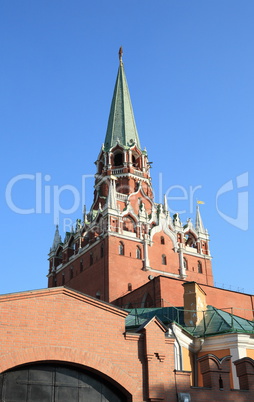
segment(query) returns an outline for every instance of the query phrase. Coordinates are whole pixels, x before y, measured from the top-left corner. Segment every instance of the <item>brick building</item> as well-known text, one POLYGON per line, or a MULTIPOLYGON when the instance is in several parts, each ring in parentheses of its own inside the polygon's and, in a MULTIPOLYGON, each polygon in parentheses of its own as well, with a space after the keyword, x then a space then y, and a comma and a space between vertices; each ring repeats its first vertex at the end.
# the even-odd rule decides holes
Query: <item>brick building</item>
POLYGON ((0 395, 2 401, 11 402, 35 401, 88 402, 201 401, 254 401, 254 353, 253 296, 214 288, 208 232, 204 227, 198 205, 194 225, 190 220, 183 224, 178 214, 170 215, 166 197, 162 205, 154 201, 147 150, 141 148, 133 112, 120 49, 119 56, 120 62, 111 107, 105 140, 96 162, 94 200, 89 213, 84 212, 83 220, 77 220, 75 229, 62 241, 57 226, 49 257, 48 289, 0 296, 1 327, 0 366, 0 395))

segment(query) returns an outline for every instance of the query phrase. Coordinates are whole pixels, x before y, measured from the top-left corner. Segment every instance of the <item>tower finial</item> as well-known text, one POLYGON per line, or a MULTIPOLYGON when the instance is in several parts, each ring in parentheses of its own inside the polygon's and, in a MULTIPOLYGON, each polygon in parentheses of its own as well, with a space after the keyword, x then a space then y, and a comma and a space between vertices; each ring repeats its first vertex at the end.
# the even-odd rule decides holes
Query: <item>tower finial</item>
POLYGON ((123 51, 122 45, 119 49, 119 54, 118 52, 119 56, 119 60, 121 64, 122 63, 122 59, 123 51))
POLYGON ((140 148, 140 144, 130 97, 122 59, 123 50, 120 46, 119 53, 119 65, 110 111, 106 135, 104 143, 105 144, 104 151, 108 152, 108 150, 117 144, 118 140, 121 145, 128 147, 126 148, 132 147, 136 144, 138 148, 140 148))

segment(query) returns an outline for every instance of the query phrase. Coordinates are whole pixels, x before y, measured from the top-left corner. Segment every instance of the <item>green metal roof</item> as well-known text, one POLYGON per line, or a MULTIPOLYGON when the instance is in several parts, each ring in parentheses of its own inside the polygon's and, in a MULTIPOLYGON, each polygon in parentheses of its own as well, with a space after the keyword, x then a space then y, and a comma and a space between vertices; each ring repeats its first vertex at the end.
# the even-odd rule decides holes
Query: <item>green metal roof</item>
POLYGON ((254 334, 254 322, 251 321, 222 310, 217 309, 212 306, 207 306, 207 310, 203 312, 203 319, 197 326, 193 327, 186 327, 184 328, 194 336, 210 336, 225 333, 247 333, 254 334))
POLYGON ((117 144, 117 141, 121 145, 127 147, 133 146, 135 142, 140 149, 140 144, 133 111, 128 87, 123 65, 122 61, 120 61, 112 102, 110 112, 104 146, 106 151, 117 144))
POLYGON ((184 312, 183 308, 170 307, 156 308, 148 308, 126 309, 130 313, 126 318, 126 329, 129 330, 137 328, 144 324, 147 321, 156 316, 166 325, 175 322, 194 337, 212 336, 224 333, 247 333, 254 334, 254 322, 234 315, 225 311, 217 309, 212 306, 207 306, 207 310, 203 311, 203 318, 198 325, 190 327, 184 324, 184 312))
POLYGON ((164 324, 168 324, 175 321, 176 322, 183 326, 184 325, 183 316, 183 308, 167 307, 161 308, 143 308, 125 309, 130 313, 126 318, 126 328, 129 329, 133 328, 137 328, 142 325, 147 321, 151 319, 155 316, 159 318, 164 324))

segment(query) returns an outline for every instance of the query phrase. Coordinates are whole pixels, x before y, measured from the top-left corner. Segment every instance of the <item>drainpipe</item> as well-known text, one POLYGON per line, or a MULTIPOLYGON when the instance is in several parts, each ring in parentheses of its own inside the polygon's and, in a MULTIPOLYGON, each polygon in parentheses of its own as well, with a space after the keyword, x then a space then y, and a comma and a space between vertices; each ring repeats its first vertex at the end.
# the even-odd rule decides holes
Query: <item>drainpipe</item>
POLYGON ((173 334, 175 338, 179 348, 179 369, 181 372, 183 368, 181 367, 183 366, 182 361, 182 351, 180 343, 178 338, 174 330, 173 326, 172 324, 171 329, 173 334))

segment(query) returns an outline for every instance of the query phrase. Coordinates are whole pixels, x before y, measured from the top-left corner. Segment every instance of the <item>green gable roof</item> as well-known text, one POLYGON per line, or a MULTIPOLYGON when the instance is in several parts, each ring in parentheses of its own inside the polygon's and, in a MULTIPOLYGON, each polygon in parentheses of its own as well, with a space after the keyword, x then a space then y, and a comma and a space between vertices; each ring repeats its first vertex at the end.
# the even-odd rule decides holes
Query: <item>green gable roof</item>
POLYGON ((128 147, 133 146, 136 142, 136 144, 140 149, 140 144, 133 111, 128 87, 123 65, 122 61, 120 59, 120 63, 117 76, 110 112, 108 123, 107 131, 104 144, 105 150, 107 151, 118 143, 123 146, 128 147))
POLYGON ((126 318, 126 329, 131 330, 136 329, 155 316, 157 316, 165 325, 169 325, 170 323, 175 322, 194 337, 204 337, 227 333, 243 333, 254 334, 254 322, 232 314, 228 312, 218 309, 212 306, 207 306, 207 310, 204 311, 203 318, 199 324, 191 327, 184 324, 184 308, 174 307, 150 308, 143 308, 125 309, 130 313, 126 318))

